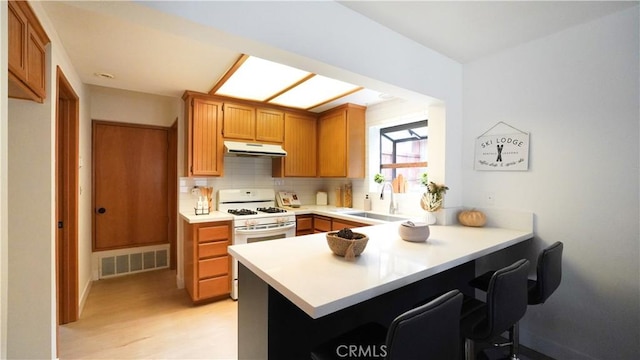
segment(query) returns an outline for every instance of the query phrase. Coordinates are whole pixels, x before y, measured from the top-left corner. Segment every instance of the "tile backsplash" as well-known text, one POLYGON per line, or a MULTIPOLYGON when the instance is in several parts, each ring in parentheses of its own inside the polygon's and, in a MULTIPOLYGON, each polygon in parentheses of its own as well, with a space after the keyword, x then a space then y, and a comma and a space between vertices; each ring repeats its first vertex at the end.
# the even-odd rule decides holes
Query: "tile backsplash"
POLYGON ((215 197, 219 189, 246 188, 272 188, 276 191, 293 191, 297 193, 303 205, 315 204, 317 191, 325 191, 329 193, 329 204, 336 204, 331 190, 350 181, 353 185, 354 207, 362 208, 364 195, 363 186, 365 181, 361 179, 334 179, 312 178, 272 178, 272 162, 271 158, 251 157, 225 157, 225 164, 224 177, 193 178, 181 177, 179 183, 180 207, 191 208, 197 199, 197 195, 193 195, 190 190, 197 186, 213 186, 215 197))
MULTIPOLYGON (((352 183, 353 201, 353 208, 363 209, 365 195, 368 191, 366 179, 300 178, 272 178, 272 162, 271 158, 251 157, 225 157, 225 165, 224 176, 220 177, 198 178, 181 177, 179 183, 179 197, 181 209, 193 209, 198 197, 190 192, 196 186, 213 186, 214 199, 212 203, 216 204, 217 191, 221 189, 254 188, 272 188, 276 191, 291 191, 296 192, 303 205, 314 205, 316 201, 316 192, 325 190, 328 194, 328 205, 336 205, 335 189, 348 183, 352 183)), ((412 212, 419 208, 419 194, 406 193, 408 194, 396 194, 400 212, 412 212)), ((368 193, 372 201, 373 210, 385 212, 388 208, 388 196, 383 200, 379 200, 379 190, 373 189, 374 191, 368 193)))

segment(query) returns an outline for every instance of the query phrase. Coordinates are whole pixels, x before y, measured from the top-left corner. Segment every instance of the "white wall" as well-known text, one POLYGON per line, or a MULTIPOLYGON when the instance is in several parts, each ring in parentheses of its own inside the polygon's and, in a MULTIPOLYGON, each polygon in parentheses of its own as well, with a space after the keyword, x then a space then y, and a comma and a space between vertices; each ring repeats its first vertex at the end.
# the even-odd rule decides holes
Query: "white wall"
POLYGON ((487 193, 495 194, 495 207, 531 210, 535 215, 535 240, 527 256, 533 261, 539 249, 556 241, 565 242, 562 285, 544 305, 530 306, 521 325, 521 342, 558 359, 636 359, 640 353, 639 184, 639 19, 637 7, 600 19, 474 62, 464 66, 463 179, 463 201, 465 205, 486 206, 487 193), (500 120, 531 134, 529 171, 524 172, 482 172, 473 170, 474 139, 500 120))
MULTIPOLYGON (((459 207, 461 199, 460 130, 462 119, 462 66, 454 61, 416 43, 333 1, 309 2, 268 2, 143 2, 139 4, 182 18, 182 22, 167 17, 162 24, 148 22, 148 26, 162 26, 164 30, 172 29, 178 34, 197 37, 199 41, 207 42, 335 78, 359 84, 365 87, 397 95, 407 99, 431 106, 436 105, 446 106, 446 127, 442 127, 441 153, 447 153, 434 176, 447 182, 451 190, 448 194, 448 204, 459 207), (194 34, 187 34, 192 29, 196 30, 194 34)), ((129 12, 141 15, 145 10, 131 8, 129 12)))
MULTIPOLYGON (((56 77, 56 66, 60 66, 73 88, 80 98, 80 117, 87 115, 84 89, 60 44, 55 32, 38 2, 30 4, 51 39, 46 61, 47 97, 44 104, 12 99, 8 101, 8 224, 8 287, 7 358, 56 358, 55 249, 55 220, 54 202, 55 172, 54 165, 56 77)), ((82 213, 79 221, 83 221, 82 213)))
POLYGON ((91 85, 91 118, 94 120, 99 120, 169 127, 173 124, 177 117, 182 118, 182 100, 178 98, 148 94, 124 90, 103 87, 91 85))

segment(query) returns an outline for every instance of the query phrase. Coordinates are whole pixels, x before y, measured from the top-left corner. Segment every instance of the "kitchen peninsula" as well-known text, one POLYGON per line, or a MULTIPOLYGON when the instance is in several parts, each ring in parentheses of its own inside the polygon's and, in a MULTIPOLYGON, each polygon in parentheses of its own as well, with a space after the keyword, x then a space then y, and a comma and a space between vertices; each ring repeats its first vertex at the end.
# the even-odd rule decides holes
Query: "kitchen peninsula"
POLYGON ((327 245, 324 233, 230 247, 229 251, 240 263, 239 281, 241 282, 238 309, 238 358, 308 358, 310 349, 338 334, 366 322, 375 321, 388 325, 394 317, 430 297, 454 288, 473 294, 467 283, 475 274, 474 260, 532 238, 533 230, 518 230, 499 228, 473 228, 458 226, 431 226, 431 234, 427 242, 417 243, 403 241, 397 234, 398 222, 359 228, 354 230, 368 235, 370 239, 363 254, 351 262, 332 254, 327 245))

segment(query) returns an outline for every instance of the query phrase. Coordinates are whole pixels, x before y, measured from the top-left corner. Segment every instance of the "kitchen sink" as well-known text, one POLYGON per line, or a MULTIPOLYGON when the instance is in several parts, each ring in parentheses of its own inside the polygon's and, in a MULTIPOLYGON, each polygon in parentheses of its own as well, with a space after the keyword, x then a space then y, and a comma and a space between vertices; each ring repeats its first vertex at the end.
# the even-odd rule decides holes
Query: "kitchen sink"
POLYGON ((392 222, 395 221, 409 220, 409 218, 400 216, 374 213, 366 212, 355 212, 353 213, 345 213, 345 215, 349 215, 354 216, 379 220, 392 222))

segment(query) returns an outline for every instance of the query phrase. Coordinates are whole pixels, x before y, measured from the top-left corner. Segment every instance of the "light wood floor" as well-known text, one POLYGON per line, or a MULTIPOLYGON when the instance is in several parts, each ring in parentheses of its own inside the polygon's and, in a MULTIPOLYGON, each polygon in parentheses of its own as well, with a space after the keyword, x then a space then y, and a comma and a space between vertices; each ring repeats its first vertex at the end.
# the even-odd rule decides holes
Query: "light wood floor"
POLYGON ((193 306, 185 290, 175 288, 175 271, 160 270, 94 282, 81 317, 79 321, 59 327, 59 359, 178 359, 237 359, 237 303, 230 299, 199 306, 193 306))

